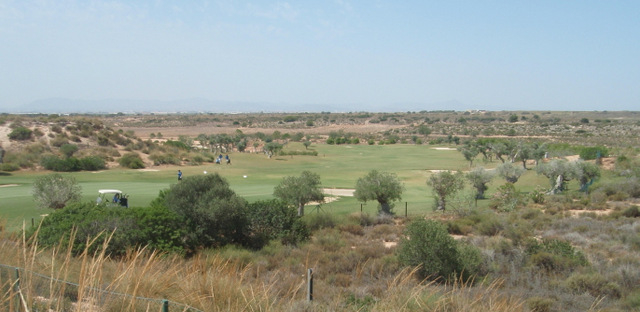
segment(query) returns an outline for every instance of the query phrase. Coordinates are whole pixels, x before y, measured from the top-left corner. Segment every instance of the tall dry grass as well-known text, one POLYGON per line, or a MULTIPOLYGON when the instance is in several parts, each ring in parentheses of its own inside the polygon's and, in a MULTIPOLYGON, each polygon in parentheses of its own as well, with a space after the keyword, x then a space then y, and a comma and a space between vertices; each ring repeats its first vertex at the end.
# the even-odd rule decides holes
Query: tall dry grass
POLYGON ((417 268, 407 268, 397 271, 379 263, 380 259, 360 258, 351 271, 326 274, 321 254, 326 246, 314 246, 312 242, 299 248, 280 246, 271 251, 272 261, 283 262, 278 265, 264 265, 266 255, 255 253, 250 261, 239 261, 220 252, 204 252, 192 258, 187 259, 142 248, 131 250, 123 258, 113 259, 103 252, 109 240, 95 254, 87 251, 96 241, 87 241, 85 251, 74 257, 70 251, 70 242, 60 242, 56 248, 41 249, 36 239, 9 237, 0 234, 0 263, 20 268, 20 286, 18 291, 14 287, 15 279, 9 270, 0 267, 0 309, 14 311, 18 305, 24 311, 162 311, 162 298, 170 302, 169 311, 465 311, 522 311, 523 300, 501 294, 499 281, 475 286, 470 283, 458 282, 448 285, 419 281, 416 277, 417 268), (317 267, 314 301, 307 303, 305 273, 307 267, 317 267), (289 256, 297 260, 289 263, 282 259, 289 256), (348 282, 339 280, 341 275, 348 282))

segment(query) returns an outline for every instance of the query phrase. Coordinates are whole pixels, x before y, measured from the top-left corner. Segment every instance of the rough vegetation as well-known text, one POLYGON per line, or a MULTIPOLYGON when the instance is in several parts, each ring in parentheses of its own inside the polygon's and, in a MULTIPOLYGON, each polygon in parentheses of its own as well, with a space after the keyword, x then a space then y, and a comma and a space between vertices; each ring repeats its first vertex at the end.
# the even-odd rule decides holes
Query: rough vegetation
MULTIPOLYGON (((75 303, 95 304, 100 296, 93 287, 131 295, 101 303, 105 310, 145 310, 150 304, 135 297, 164 298, 205 311, 277 310, 284 311, 631 311, 640 309, 640 168, 637 112, 595 112, 573 113, 549 112, 409 112, 392 114, 375 113, 159 116, 105 116, 93 119, 83 116, 2 116, 0 125, 17 130, 5 149, 1 170, 43 170, 42 159, 98 157, 111 166, 158 166, 170 163, 186 165, 215 161, 215 155, 227 151, 278 153, 278 145, 293 141, 338 144, 444 144, 460 148, 460 155, 471 164, 499 162, 497 174, 503 178, 499 186, 487 193, 487 182, 498 178, 472 166, 468 173, 434 172, 429 177, 448 177, 451 187, 438 194, 436 179, 430 185, 438 195, 441 211, 410 217, 357 213, 346 216, 317 213, 298 218, 295 206, 276 200, 249 203, 231 191, 227 182, 214 174, 187 178, 161 193, 149 208, 116 208, 84 203, 70 204, 47 217, 40 227, 28 228, 24 240, 0 230, 0 263, 88 286, 65 290, 65 286, 54 286, 43 301, 35 275, 24 276, 22 298, 43 310, 66 311, 75 303), (524 189, 522 171, 541 174, 545 185, 524 189), (314 268, 314 301, 306 301, 304 277, 308 268, 314 268), (170 133, 187 125, 212 125, 210 134, 170 133), (562 160, 569 155, 580 155, 582 160, 562 160), (605 156, 616 159, 611 163, 602 162, 605 156), (580 185, 571 190, 567 182, 580 185), (342 130, 333 125, 351 125, 342 130)), ((8 311, 21 303, 12 287, 10 273, 0 267, 0 307, 8 311)))

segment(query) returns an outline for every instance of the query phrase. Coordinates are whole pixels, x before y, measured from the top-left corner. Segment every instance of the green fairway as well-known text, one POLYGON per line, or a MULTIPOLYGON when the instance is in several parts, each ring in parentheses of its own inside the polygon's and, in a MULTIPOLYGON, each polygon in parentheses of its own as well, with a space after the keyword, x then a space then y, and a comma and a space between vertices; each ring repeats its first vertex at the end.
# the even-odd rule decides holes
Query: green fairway
MULTIPOLYGON (((406 186, 402 202, 396 205, 395 212, 404 215, 405 204, 410 215, 424 214, 432 211, 433 200, 430 188, 425 183, 432 170, 468 170, 469 165, 458 151, 430 145, 323 145, 309 147, 318 152, 318 156, 275 156, 270 159, 263 154, 247 153, 233 153, 231 165, 169 166, 155 167, 140 170, 124 169, 114 169, 95 172, 63 173, 74 176, 82 188, 84 201, 96 201, 99 189, 118 189, 129 195, 130 206, 145 207, 157 196, 160 190, 168 188, 177 181, 177 169, 182 170, 184 180, 195 175, 218 173, 227 179, 233 189, 241 196, 250 201, 272 198, 273 189, 284 176, 299 175, 304 169, 319 173, 324 188, 354 188, 356 181, 373 169, 396 173, 406 186)), ((0 216, 6 220, 6 226, 11 232, 20 229, 24 221, 30 225, 32 219, 36 222, 50 210, 37 209, 31 192, 31 184, 36 177, 50 172, 24 171, 0 175, 0 216)), ((346 214, 362 210, 375 214, 378 203, 370 202, 363 205, 352 197, 343 197, 338 200, 319 206, 307 206, 307 214, 318 210, 339 214, 346 214)), ((529 191, 535 188, 535 182, 546 186, 546 179, 537 175, 530 169, 516 186, 521 189, 529 191)), ((305 150, 301 143, 289 143, 284 151, 305 150)), ((489 193, 497 186, 504 183, 501 178, 495 178, 489 193)), ((484 164, 476 162, 488 168, 495 167, 499 162, 484 164)))

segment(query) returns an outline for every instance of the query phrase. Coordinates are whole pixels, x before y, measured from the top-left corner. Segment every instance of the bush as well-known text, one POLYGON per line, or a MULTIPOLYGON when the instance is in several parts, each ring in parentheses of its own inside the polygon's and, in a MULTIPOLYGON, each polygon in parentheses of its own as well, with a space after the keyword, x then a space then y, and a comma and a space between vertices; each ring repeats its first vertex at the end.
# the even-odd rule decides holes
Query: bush
POLYGON ((183 142, 179 141, 175 141, 169 140, 167 141, 165 141, 163 145, 168 146, 175 147, 179 149, 186 150, 188 150, 187 151, 191 149, 190 146, 189 146, 183 142))
POLYGON ((145 168, 144 162, 143 162, 138 153, 134 152, 130 152, 132 153, 127 153, 122 156, 119 160, 119 164, 123 167, 124 167, 132 169, 138 169, 145 168))
POLYGON ((10 163, 0 163, 0 171, 10 172, 19 170, 20 168, 21 167, 16 164, 10 163))
POLYGON ((597 146, 593 147, 583 147, 580 151, 579 155, 581 159, 586 160, 593 160, 597 158, 599 153, 600 158, 601 157, 607 157, 609 152, 607 148, 603 146, 597 146))
POLYGON ((33 131, 25 127, 19 126, 12 130, 8 135, 9 139, 12 140, 18 140, 23 141, 32 139, 33 131))
POLYGON ((637 206, 631 206, 623 211, 622 214, 624 216, 629 218, 633 218, 640 217, 640 211, 637 206))
POLYGON ((527 200, 525 197, 518 193, 515 187, 512 183, 506 183, 498 188, 498 189, 493 195, 490 203, 490 207, 499 211, 505 212, 509 212, 514 210, 517 208, 525 205, 527 200))
POLYGON ((62 152, 63 153, 65 157, 69 158, 69 157, 73 156, 73 154, 79 150, 78 146, 74 144, 64 144, 60 146, 60 152, 62 152))
POLYGON ((309 232, 305 225, 297 215, 297 210, 284 202, 276 199, 255 202, 248 205, 249 229, 251 233, 251 247, 260 248, 267 244, 270 240, 277 239, 283 244, 296 244, 309 238, 309 232))
POLYGON ((171 164, 178 165, 182 164, 180 158, 175 155, 167 153, 154 152, 156 153, 152 153, 149 157, 154 163, 154 165, 171 164))
POLYGON ((552 308, 555 301, 555 300, 548 298, 536 297, 532 297, 528 299, 527 300, 527 305, 529 309, 533 312, 550 312, 554 310, 552 308))
POLYGON ((418 275, 421 279, 439 280, 440 279, 449 280, 456 277, 456 274, 462 272, 464 267, 460 262, 457 243, 448 233, 444 225, 434 220, 418 220, 409 224, 405 230, 406 238, 402 238, 397 251, 398 258, 401 263, 408 266, 419 266, 418 275))
POLYGON ((88 156, 80 159, 80 164, 83 170, 91 171, 102 170, 106 168, 106 165, 105 160, 98 156, 88 156))
POLYGON ((337 221, 333 215, 326 213, 318 213, 316 214, 309 214, 303 219, 307 226, 310 231, 314 232, 321 229, 328 228, 333 228, 337 225, 337 221))
POLYGON ((78 255, 84 251, 87 242, 96 239, 94 243, 88 248, 90 253, 98 251, 107 238, 112 235, 106 250, 107 254, 113 256, 124 256, 129 249, 148 245, 151 249, 170 252, 183 252, 183 239, 186 234, 183 226, 183 222, 176 214, 165 208, 159 207, 130 208, 101 205, 96 206, 94 202, 74 203, 50 214, 42 222, 39 229, 35 228, 27 230, 27 235, 31 238, 38 230, 38 244, 49 247, 56 247, 62 242, 67 242, 73 237, 71 254, 78 255), (75 236, 71 235, 75 229, 75 236))
POLYGON ((185 178, 179 183, 172 185, 168 191, 161 193, 158 199, 152 204, 166 207, 178 214, 184 221, 184 226, 188 232, 187 240, 190 247, 194 249, 213 247, 219 247, 229 244, 238 244, 248 246, 250 242, 248 236, 250 227, 246 200, 236 195, 230 187, 226 180, 217 174, 198 175, 185 178))
POLYGON ((622 293, 619 285, 613 282, 609 282, 607 278, 598 273, 589 273, 585 274, 581 273, 576 273, 569 277, 565 282, 567 288, 577 294, 587 292, 594 297, 600 298, 601 297, 620 298, 622 293))
POLYGON ((34 180, 32 192, 35 200, 40 208, 48 208, 59 209, 65 207, 67 203, 79 200, 81 197, 81 188, 76 181, 74 177, 70 176, 65 176, 57 173, 39 177, 34 180))
POLYGON ((43 157, 40 162, 40 165, 46 169, 58 172, 69 172, 78 171, 82 170, 82 166, 81 161, 74 157, 66 158, 62 159, 56 156, 52 155, 48 155, 43 157))
POLYGON ((536 266, 547 270, 548 271, 558 271, 571 270, 578 266, 584 266, 588 265, 588 261, 582 252, 575 250, 573 246, 567 242, 554 239, 540 241, 531 240, 526 244, 528 245, 526 251, 530 256, 531 263, 536 266))

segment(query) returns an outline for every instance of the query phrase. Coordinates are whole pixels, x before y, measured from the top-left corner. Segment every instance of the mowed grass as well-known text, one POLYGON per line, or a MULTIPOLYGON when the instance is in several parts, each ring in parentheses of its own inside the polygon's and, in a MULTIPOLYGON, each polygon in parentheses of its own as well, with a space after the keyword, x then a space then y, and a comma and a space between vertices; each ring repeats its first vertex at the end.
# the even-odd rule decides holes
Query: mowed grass
MULTIPOLYGON (((227 179, 232 189, 250 202, 272 198, 273 189, 285 176, 298 175, 305 169, 319 174, 324 188, 354 188, 357 180, 373 169, 396 173, 405 186, 402 202, 396 205, 396 213, 404 215, 406 205, 409 215, 432 213, 433 203, 432 193, 426 182, 433 170, 469 170, 469 164, 457 150, 438 148, 431 145, 413 145, 407 144, 385 145, 330 145, 320 144, 308 148, 318 152, 318 156, 276 156, 269 158, 261 153, 230 153, 232 164, 209 164, 197 166, 173 166, 151 167, 143 170, 113 169, 95 172, 62 173, 75 177, 82 188, 83 200, 96 201, 99 189, 118 189, 129 195, 130 206, 145 207, 163 190, 177 183, 177 169, 182 170, 184 179, 197 175, 218 173, 227 179)), ((11 231, 20 230, 24 221, 30 226, 31 222, 37 223, 42 216, 51 211, 46 209, 38 209, 32 195, 32 185, 34 178, 51 172, 23 171, 0 176, 0 185, 18 185, 0 187, 0 216, 6 220, 6 228, 11 231)), ((338 214, 347 214, 362 210, 374 214, 377 210, 377 202, 363 204, 352 197, 341 197, 340 199, 320 206, 313 205, 305 207, 308 214, 317 210, 338 214)), ((539 182, 540 178, 531 169, 522 180, 527 182, 539 182)), ((284 151, 305 151, 304 146, 299 143, 289 143, 284 151)), ((518 183, 516 187, 531 190, 535 186, 518 183)), ((484 164, 476 162, 487 168, 495 167, 499 162, 484 164)), ((491 185, 499 185, 505 182, 497 177, 491 185)))

